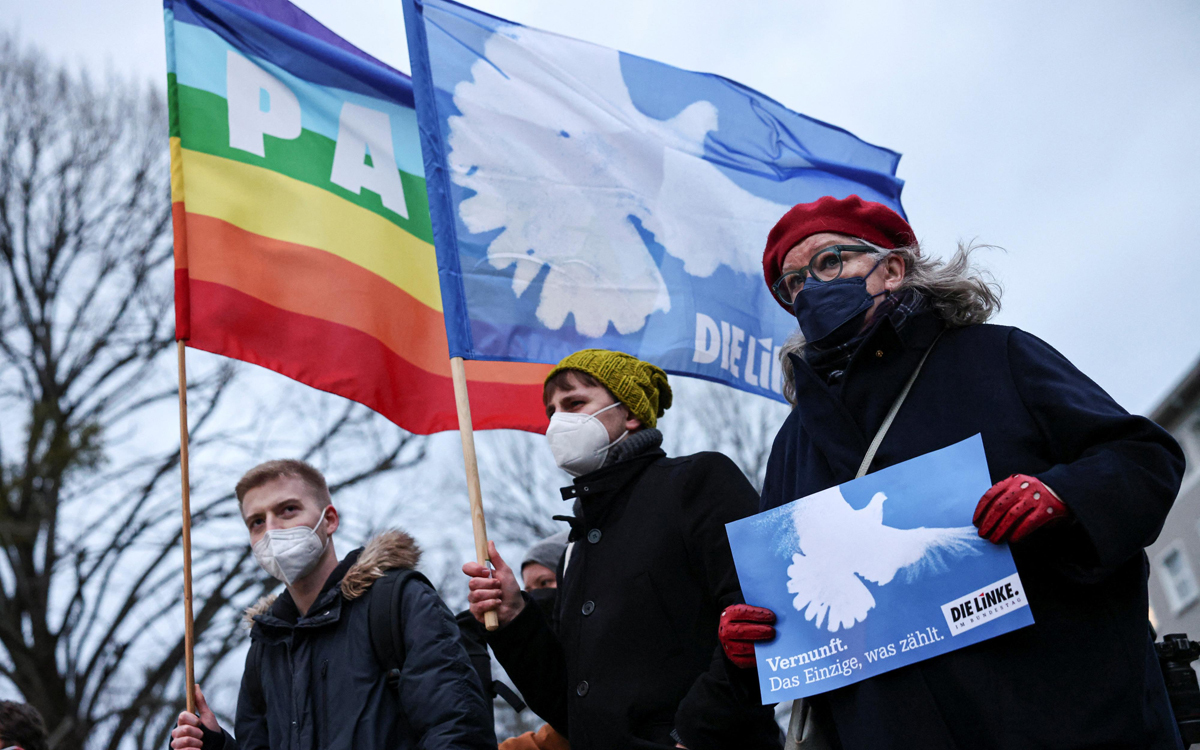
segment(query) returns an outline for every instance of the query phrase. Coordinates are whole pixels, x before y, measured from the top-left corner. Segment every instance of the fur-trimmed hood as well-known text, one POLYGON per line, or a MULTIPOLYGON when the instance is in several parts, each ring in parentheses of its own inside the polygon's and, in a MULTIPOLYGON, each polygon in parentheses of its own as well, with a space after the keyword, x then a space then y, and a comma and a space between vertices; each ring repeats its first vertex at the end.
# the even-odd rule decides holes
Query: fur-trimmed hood
MULTIPOLYGON (((376 535, 361 549, 355 562, 345 573, 338 585, 345 600, 353 600, 362 596, 378 578, 382 577, 388 570, 404 568, 411 569, 417 567, 422 553, 420 547, 409 533, 398 530, 389 530, 376 535)), ((253 606, 245 610, 243 620, 247 628, 253 626, 255 617, 268 612, 277 599, 276 593, 261 597, 253 606)))

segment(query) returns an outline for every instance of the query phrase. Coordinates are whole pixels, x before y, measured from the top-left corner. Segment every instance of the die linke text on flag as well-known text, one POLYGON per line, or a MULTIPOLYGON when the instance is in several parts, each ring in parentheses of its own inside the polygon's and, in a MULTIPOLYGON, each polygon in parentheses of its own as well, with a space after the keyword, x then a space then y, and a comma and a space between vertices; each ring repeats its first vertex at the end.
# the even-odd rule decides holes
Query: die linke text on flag
POLYGON ((867 143, 842 129, 794 112, 763 94, 716 75, 697 73, 506 21, 448 0, 403 0, 409 48, 451 354, 471 359, 552 363, 583 347, 622 350, 676 373, 709 379, 782 400, 781 347, 798 325, 776 302, 763 282, 761 259, 769 229, 793 205, 827 196, 858 195, 902 212, 896 152, 867 143))
MULTIPOLYGON (((409 431, 425 434, 458 427, 411 79, 353 47, 284 0, 166 0, 165 7, 169 94, 173 216, 175 233, 177 337, 193 347, 261 365, 306 384, 360 402, 409 431)), ((475 428, 545 429, 541 387, 546 365, 502 362, 467 362, 475 428)))

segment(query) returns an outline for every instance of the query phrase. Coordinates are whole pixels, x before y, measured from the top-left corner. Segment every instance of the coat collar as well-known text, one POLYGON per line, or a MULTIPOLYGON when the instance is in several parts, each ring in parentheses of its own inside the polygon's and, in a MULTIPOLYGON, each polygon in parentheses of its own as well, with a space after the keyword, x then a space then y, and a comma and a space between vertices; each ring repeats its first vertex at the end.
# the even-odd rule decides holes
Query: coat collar
POLYGON ((836 394, 801 356, 790 354, 795 380, 797 418, 816 448, 825 456, 836 476, 853 478, 877 426, 873 417, 878 405, 885 411, 893 402, 922 355, 945 326, 934 310, 925 310, 911 316, 899 331, 891 319, 885 319, 869 334, 851 357, 839 390, 836 394))
POLYGON ((391 569, 417 567, 422 552, 413 538, 405 532, 392 530, 383 532, 371 539, 365 547, 356 549, 347 554, 329 575, 308 614, 301 618, 289 591, 285 590, 281 595, 264 596, 245 612, 244 620, 249 627, 257 624, 273 628, 295 629, 321 626, 339 619, 343 601, 356 599, 363 595, 375 581, 391 569))
POLYGON ((794 353, 789 355, 793 366, 796 399, 795 412, 801 427, 817 449, 825 457, 836 476, 852 475, 867 449, 867 440, 846 407, 830 388, 801 357, 794 353))
POLYGON ((909 316, 901 328, 897 329, 893 320, 889 318, 882 321, 853 354, 847 368, 847 377, 856 364, 878 358, 877 353, 882 349, 885 355, 903 350, 915 350, 922 354, 945 327, 944 323, 934 310, 926 308, 909 316))
POLYGON ((341 597, 337 585, 356 561, 362 550, 356 549, 349 553, 330 574, 313 604, 305 615, 300 615, 289 590, 285 590, 272 600, 265 598, 246 612, 252 623, 269 628, 290 630, 317 627, 336 621, 340 617, 341 597), (250 614, 255 610, 261 610, 256 614, 250 614))
POLYGON ((586 529, 601 523, 615 513, 619 513, 624 502, 612 502, 613 498, 620 498, 620 491, 631 484, 652 464, 667 455, 661 448, 657 447, 641 454, 576 478, 573 485, 559 489, 564 500, 575 500, 572 516, 554 516, 555 520, 567 521, 571 526, 570 541, 574 541, 586 529))
POLYGON ((560 489, 563 500, 581 499, 617 490, 636 477, 652 463, 666 455, 662 449, 657 447, 615 464, 594 471, 576 478, 572 485, 560 489))

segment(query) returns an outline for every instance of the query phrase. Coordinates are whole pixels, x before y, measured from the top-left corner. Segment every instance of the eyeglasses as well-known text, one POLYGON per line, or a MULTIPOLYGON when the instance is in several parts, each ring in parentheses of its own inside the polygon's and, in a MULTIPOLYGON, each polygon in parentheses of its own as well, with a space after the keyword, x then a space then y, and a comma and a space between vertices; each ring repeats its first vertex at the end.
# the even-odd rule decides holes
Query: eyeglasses
POLYGON ((876 253, 875 249, 865 245, 834 245, 826 248, 817 253, 804 268, 785 273, 772 285, 772 291, 776 298, 790 308, 810 275, 822 283, 840 278, 843 268, 843 253, 876 253))

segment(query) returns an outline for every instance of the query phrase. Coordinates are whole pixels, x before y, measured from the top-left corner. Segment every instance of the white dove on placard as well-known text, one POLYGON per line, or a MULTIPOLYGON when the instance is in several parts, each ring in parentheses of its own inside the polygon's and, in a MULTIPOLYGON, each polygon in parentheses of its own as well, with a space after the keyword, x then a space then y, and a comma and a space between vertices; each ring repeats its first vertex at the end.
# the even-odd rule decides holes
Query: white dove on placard
POLYGON ((533 29, 512 26, 493 33, 484 44, 484 57, 471 66, 471 79, 455 85, 453 99, 460 114, 449 117, 449 169, 454 183, 475 192, 459 204, 459 219, 475 234, 500 230, 487 246, 487 262, 496 269, 515 267, 511 289, 520 297, 547 266, 537 310, 538 320, 555 331, 573 314, 576 331, 591 338, 603 335, 611 324, 620 335, 640 331, 651 312, 669 310, 672 302, 657 263, 632 220, 636 219, 691 276, 708 277, 722 264, 744 274, 760 275, 763 237, 790 206, 763 199, 738 186, 703 156, 706 135, 718 128, 718 109, 709 101, 695 101, 667 121, 648 117, 635 107, 621 72, 620 52, 533 29))
POLYGON ((792 605, 819 628, 824 624, 831 633, 863 621, 876 602, 863 580, 882 586, 891 583, 899 571, 903 571, 908 583, 925 574, 939 573, 947 570, 947 559, 978 554, 981 541, 974 527, 897 529, 883 524, 883 505, 887 498, 883 492, 876 493, 866 507, 857 511, 846 502, 839 487, 835 486, 799 501, 792 514, 800 548, 788 570, 788 591, 796 595, 792 605))

